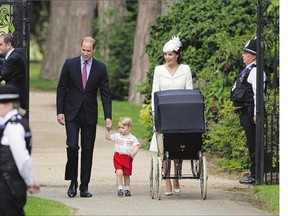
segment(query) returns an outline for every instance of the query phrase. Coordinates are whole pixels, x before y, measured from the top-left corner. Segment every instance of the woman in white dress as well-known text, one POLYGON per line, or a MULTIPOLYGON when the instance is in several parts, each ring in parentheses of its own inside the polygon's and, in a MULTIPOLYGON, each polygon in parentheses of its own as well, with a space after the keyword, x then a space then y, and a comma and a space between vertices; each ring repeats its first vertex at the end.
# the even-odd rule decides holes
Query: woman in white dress
MULTIPOLYGON (((165 64, 161 65, 155 67, 152 86, 151 104, 153 116, 154 116, 154 93, 158 91, 177 89, 193 89, 192 78, 191 71, 189 65, 181 64, 181 60, 180 51, 181 44, 178 34, 177 36, 173 36, 171 40, 170 40, 164 45, 163 49, 165 64)), ((170 179, 166 179, 166 186, 165 195, 167 196, 172 195, 172 185, 170 179)), ((157 152, 157 147, 156 136, 154 132, 150 146, 150 151, 157 152)), ((174 193, 180 193, 181 191, 179 181, 178 179, 174 179, 173 183, 174 193)), ((174 171, 175 173, 177 163, 182 161, 174 161, 174 171)))

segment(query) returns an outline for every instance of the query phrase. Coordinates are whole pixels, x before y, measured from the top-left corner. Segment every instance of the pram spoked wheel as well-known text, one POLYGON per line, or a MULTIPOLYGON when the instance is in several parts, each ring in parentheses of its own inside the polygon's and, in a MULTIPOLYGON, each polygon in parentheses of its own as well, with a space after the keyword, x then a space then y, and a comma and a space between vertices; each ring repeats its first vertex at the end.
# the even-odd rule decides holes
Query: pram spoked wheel
POLYGON ((203 200, 205 200, 207 197, 207 182, 208 178, 207 173, 206 161, 206 157, 201 154, 203 153, 200 153, 199 158, 200 167, 199 165, 200 173, 200 177, 199 175, 200 181, 201 195, 203 200))
POLYGON ((156 155, 153 155, 151 158, 151 166, 149 179, 150 181, 150 196, 152 199, 156 198, 159 200, 161 199, 162 185, 162 159, 156 155))
POLYGON ((156 155, 154 155, 151 157, 150 174, 149 178, 150 182, 150 195, 153 200, 155 198, 156 184, 156 174, 158 167, 158 160, 156 155))
POLYGON ((159 156, 158 158, 158 161, 156 175, 156 185, 157 199, 159 200, 161 199, 162 187, 162 160, 159 156))

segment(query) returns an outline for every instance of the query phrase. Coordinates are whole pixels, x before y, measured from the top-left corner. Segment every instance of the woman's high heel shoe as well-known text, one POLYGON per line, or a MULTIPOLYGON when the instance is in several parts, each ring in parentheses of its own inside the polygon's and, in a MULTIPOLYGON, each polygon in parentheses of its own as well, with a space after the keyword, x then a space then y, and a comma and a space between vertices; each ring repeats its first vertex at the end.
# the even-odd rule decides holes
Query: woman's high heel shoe
POLYGON ((165 192, 165 196, 171 196, 172 194, 172 192, 165 192))
POLYGON ((181 193, 181 189, 180 188, 178 189, 174 189, 174 191, 176 194, 180 194, 181 193))

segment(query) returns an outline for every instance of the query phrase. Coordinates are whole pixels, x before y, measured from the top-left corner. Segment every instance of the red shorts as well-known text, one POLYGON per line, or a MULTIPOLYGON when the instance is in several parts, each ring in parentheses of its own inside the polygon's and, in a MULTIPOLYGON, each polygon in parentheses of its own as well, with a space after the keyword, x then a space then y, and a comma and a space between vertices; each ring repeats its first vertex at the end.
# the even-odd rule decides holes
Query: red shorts
POLYGON ((116 152, 115 152, 113 161, 114 163, 115 171, 121 169, 119 170, 123 170, 124 175, 129 175, 129 177, 132 173, 132 164, 133 158, 128 155, 120 154, 116 152))

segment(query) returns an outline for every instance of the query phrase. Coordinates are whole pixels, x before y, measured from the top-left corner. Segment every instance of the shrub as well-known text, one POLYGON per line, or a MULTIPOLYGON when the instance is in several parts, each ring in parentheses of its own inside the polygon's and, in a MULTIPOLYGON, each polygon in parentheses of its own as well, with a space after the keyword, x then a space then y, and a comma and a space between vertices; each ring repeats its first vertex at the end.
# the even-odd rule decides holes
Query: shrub
POLYGON ((246 147, 246 138, 242 127, 239 122, 239 117, 234 112, 234 108, 231 102, 227 101, 228 102, 224 102, 223 107, 219 112, 218 117, 218 121, 210 123, 206 134, 204 144, 204 148, 207 152, 215 154, 219 156, 224 159, 221 164, 221 165, 224 170, 237 171, 241 171, 244 169, 248 168, 248 160, 247 162, 248 155, 248 151, 246 147))

